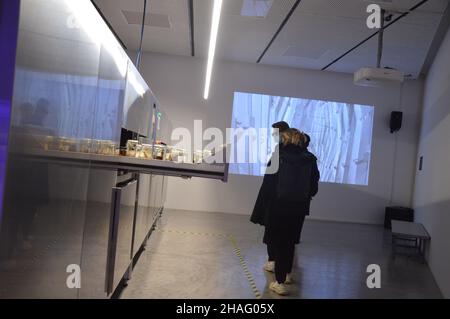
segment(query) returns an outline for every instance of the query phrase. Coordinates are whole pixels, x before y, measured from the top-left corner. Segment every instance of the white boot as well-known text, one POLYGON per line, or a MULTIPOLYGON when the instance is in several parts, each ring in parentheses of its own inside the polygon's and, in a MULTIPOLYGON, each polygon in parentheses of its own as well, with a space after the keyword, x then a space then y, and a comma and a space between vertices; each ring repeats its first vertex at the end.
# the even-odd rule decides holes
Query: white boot
POLYGON ((275 262, 273 261, 269 261, 265 263, 263 269, 268 272, 274 272, 275 268, 275 262))
POLYGON ((274 281, 269 285, 269 289, 273 291, 279 295, 280 295, 284 296, 289 294, 287 287, 283 284, 281 284, 276 281, 274 281))

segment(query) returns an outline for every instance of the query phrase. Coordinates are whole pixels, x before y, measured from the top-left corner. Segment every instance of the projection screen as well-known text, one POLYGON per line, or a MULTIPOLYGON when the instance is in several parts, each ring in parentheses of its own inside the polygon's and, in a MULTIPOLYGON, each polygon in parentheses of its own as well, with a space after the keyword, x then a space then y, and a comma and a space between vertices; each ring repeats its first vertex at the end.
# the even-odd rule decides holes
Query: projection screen
MULTIPOLYGON (((308 134, 311 138, 309 149, 318 159, 318 165, 321 175, 321 182, 338 183, 360 185, 368 185, 371 153, 374 107, 365 105, 287 97, 265 95, 252 93, 235 92, 234 97, 232 123, 232 129, 270 129, 272 124, 278 121, 286 121, 290 125, 308 134)), ((276 145, 270 134, 257 134, 251 143, 247 143, 245 148, 235 148, 237 141, 231 141, 232 151, 249 153, 259 145, 268 145, 266 155, 252 163, 242 162, 230 163, 230 174, 261 176, 264 172, 264 168, 276 145)), ((249 154, 243 154, 242 158, 248 158, 249 154)))

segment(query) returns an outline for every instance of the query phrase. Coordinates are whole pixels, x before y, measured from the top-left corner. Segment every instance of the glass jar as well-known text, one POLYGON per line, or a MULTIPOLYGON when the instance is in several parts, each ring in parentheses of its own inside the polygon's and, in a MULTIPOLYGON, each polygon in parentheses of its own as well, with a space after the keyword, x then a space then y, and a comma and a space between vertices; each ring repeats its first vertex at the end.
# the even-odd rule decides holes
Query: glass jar
POLYGON ((214 153, 210 150, 203 150, 202 155, 202 163, 203 161, 204 163, 207 158, 212 156, 213 154, 214 153))
POLYGON ((107 140, 103 140, 100 144, 100 151, 99 153, 103 155, 107 155, 112 156, 116 154, 116 143, 112 141, 107 140))
POLYGON ((70 151, 75 152, 79 152, 80 148, 80 140, 75 138, 70 138, 68 142, 69 142, 70 146, 70 151))
POLYGON ((180 153, 178 157, 178 162, 186 163, 190 163, 191 161, 189 153, 184 149, 179 149, 180 151, 180 153))
POLYGON ((139 142, 138 140, 128 140, 127 143, 127 156, 134 157, 138 156, 137 155, 137 153, 139 142))
POLYGON ((195 151, 193 155, 193 163, 197 164, 202 163, 203 157, 203 151, 195 151))
POLYGON ((154 147, 153 158, 159 160, 164 160, 166 157, 166 146, 164 145, 156 144, 158 145, 154 145, 154 147))
POLYGON ((55 144, 56 144, 56 138, 53 136, 44 136, 42 139, 42 148, 47 151, 58 149, 57 148, 55 144))
POLYGON ((99 141, 98 154, 105 155, 107 152, 108 142, 104 140, 101 140, 99 141))
POLYGON ((172 161, 173 159, 173 153, 172 155, 174 148, 170 146, 166 146, 166 149, 164 159, 168 161, 172 161))
POLYGON ((91 151, 92 143, 92 139, 85 138, 80 141, 80 152, 85 153, 90 153, 91 151))
POLYGON ((143 148, 142 144, 138 144, 136 148, 136 157, 138 158, 142 158, 143 156, 143 148))
POLYGON ((143 144, 142 146, 141 157, 147 159, 152 159, 153 157, 152 155, 153 145, 149 144, 143 144))
POLYGON ((72 151, 74 144, 73 140, 69 138, 63 137, 59 137, 58 140, 58 150, 61 151, 65 152, 72 151))
POLYGON ((178 148, 173 148, 171 151, 171 160, 178 163, 182 163, 186 161, 185 154, 185 153, 184 149, 178 148))
POLYGON ((101 140, 93 139, 92 141, 91 139, 90 152, 91 153, 95 154, 99 154, 101 153, 101 149, 102 145, 101 146, 102 141, 101 140))

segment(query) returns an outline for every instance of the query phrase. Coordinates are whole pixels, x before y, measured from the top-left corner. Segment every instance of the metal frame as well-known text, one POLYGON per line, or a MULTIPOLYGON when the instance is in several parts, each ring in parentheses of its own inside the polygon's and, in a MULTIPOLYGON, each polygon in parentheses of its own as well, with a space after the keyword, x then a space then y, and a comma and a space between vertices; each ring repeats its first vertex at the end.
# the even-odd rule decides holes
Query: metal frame
MULTIPOLYGON (((127 187, 138 183, 138 181, 133 174, 132 178, 119 183, 114 187, 112 189, 111 205, 110 226, 108 240, 108 249, 107 260, 106 273, 105 292, 109 295, 114 291, 115 287, 114 283, 116 278, 114 277, 115 271, 115 265, 117 254, 116 255, 118 235, 119 225, 121 215, 120 211, 122 190, 127 187)), ((131 278, 130 269, 129 267, 125 274, 126 277, 131 278)), ((130 260, 130 264, 132 260, 132 243, 131 241, 130 251, 131 249, 130 260)))
MULTIPOLYGON (((400 254, 397 249, 401 247, 414 250, 419 257, 422 263, 426 263, 425 252, 426 254, 426 247, 425 242, 431 239, 425 238, 417 236, 406 235, 396 234, 392 234, 393 259, 397 256, 395 255, 400 254), (413 245, 400 244, 399 241, 413 242, 413 245)), ((411 254, 405 254, 409 256, 411 254)))
POLYGON ((143 16, 142 20, 140 37, 139 48, 137 54, 135 65, 137 70, 139 70, 141 61, 142 51, 143 40, 145 27, 145 21, 147 9, 147 0, 144 0, 143 7, 143 16))
POLYGON ((0 71, 0 132, 2 137, 0 141, 1 148, 0 149, 0 226, 3 219, 2 219, 4 184, 6 179, 7 165, 8 143, 12 105, 16 55, 19 27, 20 1, 0 1, 0 8, 0 71))
POLYGON ((108 240, 107 257, 107 261, 105 283, 105 292, 108 294, 112 293, 113 289, 114 273, 114 266, 116 257, 117 237, 117 233, 119 218, 116 217, 120 210, 120 202, 121 192, 120 188, 114 187, 112 190, 111 202, 110 223, 109 233, 108 240))
POLYGON ((193 0, 188 0, 189 19, 190 29, 190 36, 191 56, 194 57, 195 57, 195 36, 194 31, 195 33, 194 26, 194 5, 193 0))

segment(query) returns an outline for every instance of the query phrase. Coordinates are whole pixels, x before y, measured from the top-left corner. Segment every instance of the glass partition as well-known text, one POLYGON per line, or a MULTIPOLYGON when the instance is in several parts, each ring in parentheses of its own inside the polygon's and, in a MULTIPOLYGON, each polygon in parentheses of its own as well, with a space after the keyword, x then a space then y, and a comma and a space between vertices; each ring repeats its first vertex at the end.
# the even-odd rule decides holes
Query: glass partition
MULTIPOLYGON (((97 168, 91 166, 89 172, 89 182, 87 186, 87 198, 82 247, 82 259, 81 266, 83 282, 79 294, 79 298, 106 298, 105 285, 106 275, 109 231, 111 212, 111 200, 112 188, 116 186, 117 171, 97 168)), ((98 81, 96 88, 96 101, 93 115, 93 131, 90 137, 93 141, 101 141, 107 145, 111 142, 116 148, 114 152, 118 151, 123 115, 123 107, 125 92, 127 70, 129 61, 127 56, 111 33, 106 32, 102 40, 100 50, 98 81)), ((104 152, 108 155, 113 155, 112 151, 104 152)), ((100 21, 96 24, 100 25, 104 22, 100 21)), ((97 19, 101 19, 97 13, 97 19)))
POLYGON ((129 63, 127 77, 125 99, 123 113, 123 122, 124 128, 138 133, 148 138, 151 134, 151 115, 153 105, 155 101, 153 94, 146 83, 132 63, 129 63))
POLYGON ((50 149, 57 151, 74 150, 82 139, 105 139, 118 140, 122 112, 121 108, 127 60, 124 54, 119 57, 118 50, 113 50, 109 31, 89 0, 66 1, 56 0, 21 0, 21 6, 14 91, 9 142, 8 162, 0 236, 0 297, 16 298, 74 298, 78 296, 77 281, 70 283, 68 270, 80 267, 83 235, 86 213, 90 167, 89 161, 78 165, 51 162, 32 156, 37 153, 50 149))

